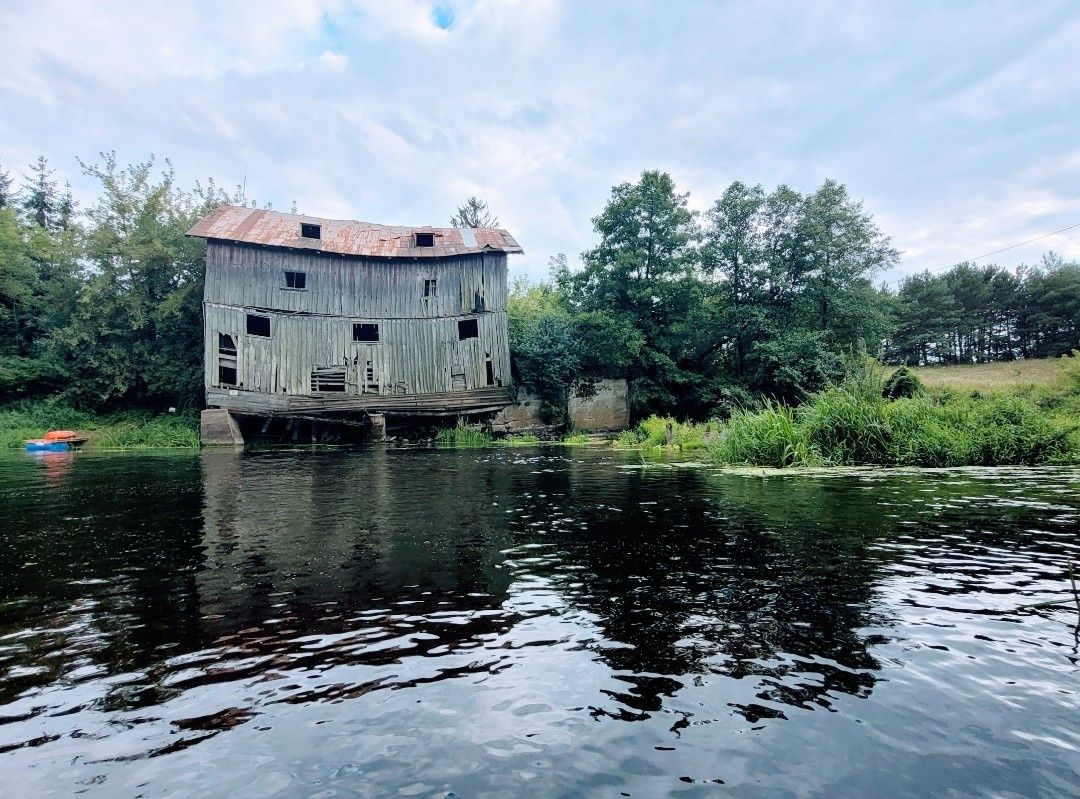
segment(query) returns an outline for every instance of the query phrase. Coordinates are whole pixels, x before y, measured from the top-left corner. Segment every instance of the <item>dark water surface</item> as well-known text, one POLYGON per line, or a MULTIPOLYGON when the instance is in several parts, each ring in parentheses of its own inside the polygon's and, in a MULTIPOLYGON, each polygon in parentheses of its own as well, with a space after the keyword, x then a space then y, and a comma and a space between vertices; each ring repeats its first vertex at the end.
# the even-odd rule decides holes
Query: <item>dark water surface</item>
POLYGON ((469 797, 497 796, 1080 797, 1080 667, 1076 607, 1015 611, 1025 603, 1069 598, 1066 563, 1080 563, 1080 470, 990 470, 760 477, 673 466, 643 468, 634 455, 556 447, 548 450, 281 452, 0 458, 0 796, 469 797))

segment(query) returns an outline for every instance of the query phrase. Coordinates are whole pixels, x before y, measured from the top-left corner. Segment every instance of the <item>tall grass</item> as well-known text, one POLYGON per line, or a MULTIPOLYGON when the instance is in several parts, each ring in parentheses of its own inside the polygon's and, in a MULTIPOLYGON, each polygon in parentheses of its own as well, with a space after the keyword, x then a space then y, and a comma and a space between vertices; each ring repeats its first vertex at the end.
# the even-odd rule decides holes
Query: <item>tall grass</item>
MULTIPOLYGON (((620 440, 644 446, 664 446, 668 423, 685 439, 703 442, 715 463, 781 467, 878 465, 899 466, 1032 465, 1080 462, 1080 378, 1067 368, 1061 382, 1023 392, 961 394, 950 390, 928 390, 911 397, 889 400, 883 397, 882 371, 872 366, 855 364, 842 382, 821 392, 796 409, 766 400, 763 409, 737 411, 713 433, 711 426, 679 424, 660 417, 650 417, 620 440)), ((1066 365, 1080 374, 1080 362, 1070 358, 1066 365)))
POLYGON ((765 408, 760 411, 736 411, 722 428, 716 443, 709 448, 712 459, 725 464, 750 465, 766 465, 782 467, 821 465, 821 457, 811 446, 805 431, 798 425, 794 409, 778 403, 766 402, 765 408))
POLYGON ((103 415, 92 414, 49 402, 21 402, 0 409, 0 449, 23 449, 26 440, 40 438, 47 430, 68 429, 84 433, 89 437, 85 448, 102 450, 120 449, 199 448, 199 421, 194 414, 155 415, 145 411, 129 411, 103 415))
POLYGON ((436 444, 440 446, 460 447, 467 448, 486 447, 492 445, 492 437, 490 432, 480 428, 459 424, 453 427, 441 428, 436 435, 436 444))

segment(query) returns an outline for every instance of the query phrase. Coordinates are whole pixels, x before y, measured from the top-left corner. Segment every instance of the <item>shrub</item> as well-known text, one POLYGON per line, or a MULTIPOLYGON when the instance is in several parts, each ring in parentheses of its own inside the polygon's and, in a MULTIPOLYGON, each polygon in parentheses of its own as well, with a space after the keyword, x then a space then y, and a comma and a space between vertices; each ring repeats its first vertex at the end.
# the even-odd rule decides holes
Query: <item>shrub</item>
POLYGON ((884 384, 883 391, 884 398, 892 400, 915 397, 923 392, 924 388, 922 382, 917 375, 905 366, 903 366, 893 372, 884 384))
POLYGON ((902 466, 948 467, 965 465, 972 462, 974 447, 970 432, 965 426, 955 424, 950 414, 930 399, 925 397, 912 397, 898 400, 885 406, 885 417, 891 433, 885 463, 902 466))
POLYGON ((1065 412, 1055 415, 1023 396, 994 394, 964 397, 954 392, 921 393, 887 403, 866 375, 856 375, 820 393, 796 410, 769 402, 761 412, 739 411, 732 415, 711 452, 716 462, 768 466, 841 465, 865 464, 938 467, 972 465, 1034 465, 1080 461, 1080 428, 1065 399, 1065 412))

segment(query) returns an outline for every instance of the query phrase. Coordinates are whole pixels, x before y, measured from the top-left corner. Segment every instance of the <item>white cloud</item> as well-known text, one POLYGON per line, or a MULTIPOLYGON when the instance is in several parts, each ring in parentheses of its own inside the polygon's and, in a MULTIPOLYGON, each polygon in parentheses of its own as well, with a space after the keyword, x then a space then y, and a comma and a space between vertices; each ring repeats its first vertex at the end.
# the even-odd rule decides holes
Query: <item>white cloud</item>
POLYGON ((329 50, 325 50, 320 55, 318 60, 324 67, 333 72, 344 72, 348 66, 349 60, 347 55, 329 50))
MULTIPOLYGON (((43 0, 0 7, 0 157, 9 168, 45 152, 84 195, 93 189, 80 179, 74 159, 115 147, 125 160, 168 154, 184 181, 213 175, 225 186, 247 181, 248 196, 284 209, 295 199, 306 212, 402 223, 443 223, 465 195, 481 194, 528 250, 514 268, 542 275, 548 255, 562 250, 573 257, 593 244, 590 219, 599 211, 612 185, 650 168, 669 169, 703 209, 734 179, 810 190, 826 176, 843 180, 905 252, 901 272, 942 265, 1078 222, 1076 131, 1080 125, 1080 53, 1074 52, 1080 14, 1064 1, 1028 6, 922 6, 900 3, 854 8, 838 3, 728 5, 560 2, 556 0, 307 0, 303 2, 159 3, 86 6, 43 0), (452 10, 454 23, 445 31, 433 22, 436 4, 452 10)), ((1067 234, 1008 254, 1031 261, 1045 246, 1080 257, 1074 239, 1067 234)))

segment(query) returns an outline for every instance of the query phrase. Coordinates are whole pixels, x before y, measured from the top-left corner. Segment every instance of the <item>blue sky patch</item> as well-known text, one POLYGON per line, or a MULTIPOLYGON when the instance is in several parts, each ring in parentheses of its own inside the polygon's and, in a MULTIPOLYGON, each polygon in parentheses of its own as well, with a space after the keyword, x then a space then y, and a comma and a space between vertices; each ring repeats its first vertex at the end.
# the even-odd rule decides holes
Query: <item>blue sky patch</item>
POLYGON ((432 12, 432 22, 439 28, 445 30, 452 28, 455 22, 455 14, 452 8, 446 5, 439 5, 434 8, 432 12))

